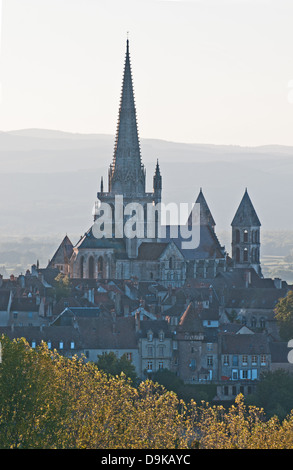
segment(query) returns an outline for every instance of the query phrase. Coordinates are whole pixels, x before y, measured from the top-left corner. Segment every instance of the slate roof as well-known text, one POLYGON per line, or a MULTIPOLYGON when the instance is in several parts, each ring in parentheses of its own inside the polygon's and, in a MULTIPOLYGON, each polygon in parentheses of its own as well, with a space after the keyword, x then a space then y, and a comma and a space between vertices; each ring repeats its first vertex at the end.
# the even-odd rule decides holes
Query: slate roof
POLYGON ((98 307, 66 307, 58 316, 52 323, 52 325, 59 326, 73 325, 76 320, 77 322, 79 318, 89 318, 93 317, 95 318, 99 316, 102 310, 98 307))
POLYGON ((89 249, 96 249, 100 248, 104 249, 106 248, 115 250, 119 254, 125 255, 125 245, 123 241, 124 240, 112 238, 103 238, 99 239, 94 236, 92 232, 92 226, 77 243, 74 247, 80 249, 84 248, 89 249))
POLYGON ((263 334, 238 334, 222 333, 218 336, 221 338, 221 350, 222 354, 245 354, 249 355, 268 354, 270 353, 269 343, 267 335, 263 334))
MULTIPOLYGON (((209 225, 213 228, 216 224, 209 208, 201 188, 198 196, 196 200, 196 204, 200 204, 200 224, 203 225, 209 225)), ((188 224, 192 226, 192 210, 191 213, 188 219, 188 224)))
POLYGON ((164 320, 145 320, 140 322, 140 327, 141 335, 142 337, 146 337, 149 330, 153 332, 154 337, 158 337, 160 332, 160 331, 164 331, 165 337, 171 337, 172 335, 171 331, 170 330, 168 322, 164 320))
POLYGON ((10 296, 10 291, 8 290, 0 290, 0 311, 7 311, 8 307, 9 300, 10 296))
POLYGON ((160 243, 146 242, 142 242, 138 249, 138 255, 137 260, 145 260, 147 261, 158 260, 159 258, 163 253, 167 247, 169 243, 160 243))
MULTIPOLYGON (((246 279, 247 273, 250 273, 251 282, 249 286, 251 288, 275 288, 274 280, 270 278, 263 278, 259 276, 253 268, 235 268, 230 271, 222 272, 218 273, 213 283, 214 284, 230 287, 245 287, 246 283, 246 279)), ((286 288, 286 283, 282 282, 283 288, 286 288)))
POLYGON ((109 317, 103 316, 99 318, 82 318, 78 319, 78 325, 84 348, 101 349, 109 349, 113 350, 118 349, 124 349, 126 350, 138 348, 136 329, 135 331, 135 317, 118 317, 114 320, 109 317))
POLYGON ((59 342, 63 341, 65 350, 71 349, 71 342, 74 341, 75 345, 74 350, 99 349, 108 349, 112 350, 119 349, 137 349, 137 336, 135 328, 135 319, 132 317, 117 317, 114 322, 113 319, 104 317, 98 318, 83 318, 79 317, 75 327, 70 325, 56 326, 54 325, 40 329, 40 327, 14 327, 14 330, 10 327, 0 327, 0 335, 4 334, 11 339, 25 337, 30 344, 35 340, 38 346, 42 340, 46 342, 51 341, 53 350, 55 348, 59 350, 59 342))
POLYGON ((260 221, 257 215, 253 205, 246 189, 243 197, 238 208, 234 217, 231 224, 232 226, 241 227, 260 227, 261 225, 260 221))
POLYGON ((199 245, 197 248, 193 249, 182 248, 182 243, 187 241, 190 239, 185 239, 182 235, 180 231, 180 227, 178 227, 178 237, 176 238, 171 237, 173 234, 172 230, 170 226, 166 226, 166 237, 163 241, 173 241, 183 255, 186 260, 198 260, 210 258, 215 259, 221 259, 225 257, 224 248, 220 244, 216 234, 212 228, 208 225, 200 225, 200 236, 199 245))
POLYGON ((279 299, 285 297, 287 293, 287 289, 278 289, 262 288, 258 289, 250 288, 244 288, 240 289, 237 288, 229 290, 225 300, 225 305, 227 308, 268 309, 274 309, 279 299))
POLYGON ((67 235, 66 235, 55 253, 52 258, 48 266, 49 267, 53 266, 53 264, 64 264, 68 263, 71 257, 73 250, 73 245, 67 235))
POLYGON ((71 349, 71 344, 72 340, 75 344, 75 349, 82 349, 82 343, 79 331, 75 328, 71 326, 55 327, 50 326, 41 328, 33 326, 34 327, 20 327, 14 326, 14 328, 8 327, 0 327, 0 335, 4 334, 10 339, 25 338, 31 346, 32 341, 35 341, 38 346, 42 341, 47 343, 50 341, 52 344, 52 349, 59 349, 59 343, 62 341, 64 345, 64 350, 68 350, 71 349))
POLYGON ((283 363, 288 364, 288 354, 291 349, 292 348, 288 348, 288 343, 286 342, 270 342, 271 362, 274 363, 283 363))

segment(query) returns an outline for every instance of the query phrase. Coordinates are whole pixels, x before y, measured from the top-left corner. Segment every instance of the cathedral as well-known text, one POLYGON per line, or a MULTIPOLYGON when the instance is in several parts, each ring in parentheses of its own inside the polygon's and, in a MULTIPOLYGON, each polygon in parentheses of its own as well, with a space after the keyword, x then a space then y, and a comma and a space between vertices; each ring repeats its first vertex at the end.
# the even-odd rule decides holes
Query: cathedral
MULTIPOLYGON (((154 281, 166 286, 181 287, 189 279, 214 279, 219 273, 239 268, 248 270, 252 268, 261 276, 260 259, 260 222, 246 189, 232 223, 232 253, 230 257, 224 247, 221 245, 215 231, 215 222, 201 188, 195 203, 199 210, 198 216, 199 244, 194 248, 182 248, 182 237, 178 229, 176 237, 172 226, 166 226, 163 237, 160 229, 160 219, 156 218, 154 233, 151 237, 146 236, 146 228, 144 227, 142 236, 130 238, 122 235, 118 237, 112 232, 110 236, 100 238, 95 235, 94 228, 101 214, 101 207, 106 204, 113 209, 113 220, 118 218, 115 202, 119 196, 123 199, 123 207, 137 202, 145 214, 148 206, 161 204, 162 195, 162 177, 158 160, 154 165, 153 188, 152 192, 146 192, 146 171, 142 162, 137 123, 129 48, 129 40, 127 39, 122 89, 113 159, 108 172, 108 191, 104 191, 104 183, 102 178, 93 216, 93 224, 74 246, 66 235, 47 267, 56 268, 73 278, 84 279, 135 279, 139 281, 154 281)), ((192 226, 192 212, 186 223, 187 227, 192 226)))

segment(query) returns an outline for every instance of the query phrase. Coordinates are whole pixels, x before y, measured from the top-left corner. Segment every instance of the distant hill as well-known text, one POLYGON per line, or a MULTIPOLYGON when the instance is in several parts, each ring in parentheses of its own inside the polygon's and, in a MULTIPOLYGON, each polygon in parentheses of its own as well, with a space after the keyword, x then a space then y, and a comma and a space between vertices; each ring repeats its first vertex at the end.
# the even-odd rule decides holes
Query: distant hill
MULTIPOLYGON (((114 144, 114 136, 93 134, 85 135, 52 130, 28 129, 0 133, 0 154, 1 170, 0 201, 1 235, 31 236, 78 233, 82 234, 89 226, 92 220, 91 212, 102 175, 107 186, 107 172, 112 159, 114 144)), ((251 197, 262 224, 264 230, 293 230, 293 220, 291 208, 293 197, 293 147, 275 146, 246 147, 234 146, 178 143, 152 139, 141 139, 142 159, 147 169, 147 190, 152 190, 152 180, 157 157, 159 159, 163 180, 163 198, 165 202, 194 202, 201 186, 216 222, 216 230, 230 230, 230 224, 246 187, 251 197)))

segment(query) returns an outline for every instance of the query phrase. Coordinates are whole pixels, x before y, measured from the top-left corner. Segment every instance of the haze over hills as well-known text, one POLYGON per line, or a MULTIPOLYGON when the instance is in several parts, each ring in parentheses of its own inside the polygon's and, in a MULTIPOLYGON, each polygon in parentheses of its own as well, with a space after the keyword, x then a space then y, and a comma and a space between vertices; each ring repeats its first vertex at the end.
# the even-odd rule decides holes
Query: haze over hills
MULTIPOLYGON (((30 129, 0 133, 0 144, 1 176, 0 195, 1 233, 16 232, 22 235, 56 233, 79 232, 86 229, 91 218, 91 212, 102 175, 107 189, 107 172, 112 159, 114 144, 114 137, 109 135, 93 135, 73 134, 52 130, 30 129)), ((201 186, 216 221, 218 230, 230 230, 230 224, 246 186, 265 230, 281 229, 293 230, 293 218, 290 214, 290 201, 293 195, 293 147, 273 146, 251 147, 176 143, 149 139, 141 139, 142 159, 147 171, 147 189, 151 190, 156 160, 158 157, 163 178, 163 202, 187 202, 191 204, 195 201, 201 186)))
MULTIPOLYGON (((41 255, 46 260, 51 256, 55 240, 57 245, 67 232, 74 244, 92 224, 92 210, 102 175, 107 189, 107 172, 112 159, 114 147, 114 135, 76 134, 52 130, 26 129, 0 133, 0 158, 1 164, 0 209, 1 222, 0 239, 5 242, 28 237, 36 239, 48 240, 48 250, 42 248, 41 255)), ((246 187, 262 223, 262 233, 269 231, 293 231, 293 220, 290 203, 293 198, 293 147, 274 145, 255 147, 180 143, 140 138, 142 159, 147 171, 147 190, 151 191, 155 165, 158 157, 163 179, 163 202, 190 203, 190 209, 202 186, 203 191, 216 222, 217 234, 223 233, 222 243, 230 250, 230 225, 246 187)), ((0 245, 0 267, 2 262, 0 245)), ((13 251, 13 242, 9 248, 13 251)))

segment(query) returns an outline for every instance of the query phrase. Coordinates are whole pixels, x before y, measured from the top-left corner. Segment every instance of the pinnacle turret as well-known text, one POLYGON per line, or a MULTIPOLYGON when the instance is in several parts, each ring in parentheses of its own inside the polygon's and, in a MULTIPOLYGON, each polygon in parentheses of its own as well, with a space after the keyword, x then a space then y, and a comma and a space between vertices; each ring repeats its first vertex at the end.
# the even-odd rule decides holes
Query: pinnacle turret
POLYGON ((126 196, 135 195, 142 195, 145 191, 145 171, 141 161, 140 145, 138 134, 135 103, 134 96, 130 58, 129 47, 129 41, 127 38, 126 56, 125 60, 123 81, 119 112, 115 145, 113 161, 109 171, 109 191, 116 194, 122 194, 126 196))

